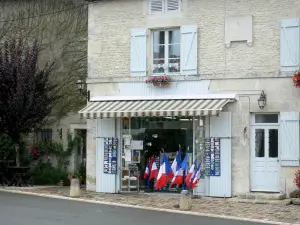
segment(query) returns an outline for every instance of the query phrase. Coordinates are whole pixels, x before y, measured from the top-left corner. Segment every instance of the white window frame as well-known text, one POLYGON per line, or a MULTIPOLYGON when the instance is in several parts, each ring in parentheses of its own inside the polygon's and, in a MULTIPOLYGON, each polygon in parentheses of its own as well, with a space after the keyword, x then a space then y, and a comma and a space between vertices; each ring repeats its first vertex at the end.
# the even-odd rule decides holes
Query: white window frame
POLYGON ((181 36, 180 28, 181 27, 178 27, 174 28, 162 29, 152 30, 150 31, 151 35, 151 61, 150 66, 151 64, 150 71, 150 76, 164 75, 180 75, 181 73, 181 45, 182 45, 181 41, 181 37, 180 38, 180 44, 179 42, 180 48, 180 56, 179 60, 180 70, 177 72, 166 72, 168 70, 169 54, 169 47, 168 49, 169 43, 169 31, 178 30, 181 36), (155 31, 161 31, 165 32, 165 48, 164 50, 165 60, 164 69, 166 71, 162 73, 153 73, 154 65, 153 61, 154 61, 153 55, 154 41, 154 37, 153 32, 157 32, 155 31))
POLYGON ((178 2, 178 8, 177 10, 169 11, 168 12, 168 8, 167 6, 168 0, 162 0, 162 11, 161 13, 157 12, 152 12, 151 7, 151 0, 148 0, 149 14, 151 15, 155 15, 170 14, 181 12, 181 6, 182 0, 177 0, 178 2))
POLYGON ((250 116, 251 121, 249 122, 251 122, 251 126, 278 126, 280 123, 280 113, 276 112, 266 112, 262 113, 251 113, 251 118, 250 116), (256 123, 255 120, 255 115, 259 115, 257 114, 267 115, 271 114, 273 115, 277 115, 278 119, 278 122, 276 123, 256 123))

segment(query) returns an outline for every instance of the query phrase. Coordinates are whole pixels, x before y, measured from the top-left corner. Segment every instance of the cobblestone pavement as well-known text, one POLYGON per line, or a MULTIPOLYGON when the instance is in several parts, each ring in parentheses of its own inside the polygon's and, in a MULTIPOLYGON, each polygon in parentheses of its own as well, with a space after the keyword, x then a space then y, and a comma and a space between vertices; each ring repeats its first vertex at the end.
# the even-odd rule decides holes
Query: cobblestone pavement
MULTIPOLYGON (((261 204, 241 203, 231 200, 211 198, 197 198, 192 200, 192 211, 211 214, 237 217, 270 221, 290 223, 296 223, 299 219, 300 206, 295 205, 273 204, 261 204)), ((136 194, 109 194, 90 192, 83 189, 81 199, 95 200, 98 201, 142 206, 169 209, 178 209, 179 195, 173 194, 148 194, 144 193, 136 194)), ((47 187, 43 188, 39 187, 40 188, 15 188, 12 190, 18 190, 24 192, 29 192, 52 195, 63 196, 69 197, 69 187, 47 187)), ((11 189, 10 187, 5 189, 11 189)))

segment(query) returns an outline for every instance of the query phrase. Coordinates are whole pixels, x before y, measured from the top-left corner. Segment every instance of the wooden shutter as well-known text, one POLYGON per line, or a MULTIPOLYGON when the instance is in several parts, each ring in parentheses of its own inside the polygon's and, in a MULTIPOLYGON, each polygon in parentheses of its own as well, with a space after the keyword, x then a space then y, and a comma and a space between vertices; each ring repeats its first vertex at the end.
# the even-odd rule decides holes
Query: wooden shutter
POLYGON ((144 28, 137 28, 131 30, 131 41, 130 60, 131 76, 146 76, 146 62, 147 58, 146 51, 147 47, 146 42, 146 29, 144 28))
POLYGON ((232 145, 232 141, 231 136, 232 138, 231 117, 231 112, 221 112, 219 117, 214 116, 210 118, 210 137, 220 137, 220 158, 221 162, 220 169, 220 176, 211 176, 206 179, 209 179, 209 196, 216 197, 232 197, 232 184, 231 186, 232 179, 231 175, 232 173, 231 160, 232 158, 231 153, 232 145))
POLYGON ((299 112, 281 112, 280 115, 280 133, 281 139, 280 137, 281 145, 281 165, 284 166, 299 166, 299 112))
POLYGON ((299 69, 299 56, 300 52, 299 43, 299 20, 300 19, 297 18, 293 19, 286 19, 282 21, 281 26, 280 48, 280 52, 281 70, 284 71, 294 71, 299 69))
POLYGON ((186 26, 182 26, 181 29, 181 74, 184 75, 197 75, 197 25, 188 25, 186 26))
POLYGON ((149 13, 152 14, 162 14, 164 10, 164 1, 166 0, 149 0, 149 13))
POLYGON ((167 13, 172 12, 176 12, 180 11, 181 3, 180 5, 181 1, 182 0, 166 0, 166 7, 167 13))

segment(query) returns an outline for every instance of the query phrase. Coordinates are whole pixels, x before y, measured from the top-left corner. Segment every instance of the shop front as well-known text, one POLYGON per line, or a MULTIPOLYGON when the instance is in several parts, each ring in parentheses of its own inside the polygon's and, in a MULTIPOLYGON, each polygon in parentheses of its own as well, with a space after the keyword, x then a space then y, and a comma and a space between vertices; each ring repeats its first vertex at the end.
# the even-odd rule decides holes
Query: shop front
POLYGON ((167 192, 178 192, 185 188, 185 184, 170 187, 170 183, 160 190, 153 190, 155 180, 144 179, 144 171, 150 158, 154 157, 158 169, 160 165, 162 154, 166 153, 171 165, 179 149, 182 153, 182 158, 188 156, 188 168, 196 160, 201 163, 201 181, 193 194, 220 197, 231 197, 231 112, 223 112, 227 104, 234 102, 236 98, 231 97, 197 97, 186 99, 179 98, 173 99, 156 99, 99 101, 91 102, 79 113, 88 119, 93 118, 97 121, 96 150, 96 191, 113 193, 126 192, 152 191, 167 192))

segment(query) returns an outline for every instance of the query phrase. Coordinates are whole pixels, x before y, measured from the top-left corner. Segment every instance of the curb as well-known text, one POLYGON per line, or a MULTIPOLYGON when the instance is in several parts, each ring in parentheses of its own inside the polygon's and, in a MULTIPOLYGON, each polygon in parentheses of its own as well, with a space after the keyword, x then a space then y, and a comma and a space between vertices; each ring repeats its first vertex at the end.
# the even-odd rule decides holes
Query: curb
POLYGON ((134 208, 138 209, 155 211, 172 213, 198 216, 215 218, 226 219, 231 220, 246 221, 259 223, 279 225, 295 225, 295 223, 288 223, 272 221, 245 218, 229 216, 212 214, 206 213, 202 213, 187 211, 174 210, 170 209, 154 208, 150 207, 140 206, 125 204, 107 202, 101 201, 91 200, 61 196, 44 194, 30 192, 26 192, 15 190, 10 190, 0 189, 0 192, 4 192, 18 194, 43 197, 55 199, 69 200, 74 201, 87 203, 98 204, 114 206, 130 208, 134 208))

